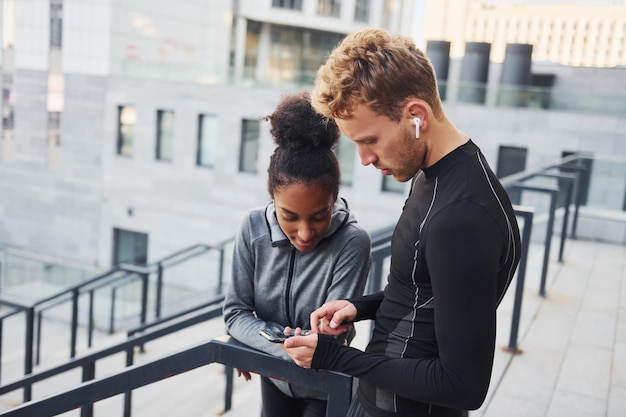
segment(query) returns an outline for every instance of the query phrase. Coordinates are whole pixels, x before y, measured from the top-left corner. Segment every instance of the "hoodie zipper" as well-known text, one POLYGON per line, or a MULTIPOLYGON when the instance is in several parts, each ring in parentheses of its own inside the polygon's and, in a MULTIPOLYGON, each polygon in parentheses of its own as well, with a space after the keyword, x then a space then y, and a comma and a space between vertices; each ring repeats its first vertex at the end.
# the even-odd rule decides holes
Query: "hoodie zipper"
POLYGON ((291 247, 291 253, 287 280, 287 284, 285 298, 286 318, 287 316, 288 324, 293 327, 292 319, 290 316, 290 293, 295 265, 295 261, 296 251, 295 247, 291 247))

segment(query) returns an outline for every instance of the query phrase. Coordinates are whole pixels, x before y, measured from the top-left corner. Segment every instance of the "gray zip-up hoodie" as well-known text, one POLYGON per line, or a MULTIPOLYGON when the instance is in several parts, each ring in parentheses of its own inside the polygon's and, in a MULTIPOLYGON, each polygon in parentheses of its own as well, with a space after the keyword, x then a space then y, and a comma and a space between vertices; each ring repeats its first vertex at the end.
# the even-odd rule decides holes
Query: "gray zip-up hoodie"
MULTIPOLYGON (((224 306, 224 317, 228 333, 237 340, 258 350, 292 361, 282 348, 268 341, 259 335, 259 330, 267 328, 281 331, 287 326, 310 329, 310 313, 327 301, 354 297, 363 293, 370 267, 371 240, 369 234, 358 224, 343 199, 338 199, 334 205, 331 223, 323 238, 312 252, 302 253, 295 249, 282 231, 276 218, 274 204, 251 210, 244 219, 235 240, 231 283, 227 291, 224 306)), ((320 398, 314 391, 291 385, 291 389, 282 381, 273 380, 285 394, 297 397, 320 398)))

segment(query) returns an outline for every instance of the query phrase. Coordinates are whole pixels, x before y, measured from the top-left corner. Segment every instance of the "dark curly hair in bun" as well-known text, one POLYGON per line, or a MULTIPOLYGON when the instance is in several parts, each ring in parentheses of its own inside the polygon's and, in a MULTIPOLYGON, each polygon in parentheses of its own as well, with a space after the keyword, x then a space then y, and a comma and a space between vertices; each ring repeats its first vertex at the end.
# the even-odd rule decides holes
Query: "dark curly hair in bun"
POLYGON ((268 192, 273 199, 276 187, 299 183, 307 184, 316 181, 337 199, 340 183, 340 171, 338 161, 333 150, 339 139, 340 132, 335 122, 317 113, 311 106, 311 98, 308 92, 303 92, 293 95, 285 96, 278 105, 273 113, 265 118, 271 122, 270 132, 278 146, 271 157, 268 172, 268 192))

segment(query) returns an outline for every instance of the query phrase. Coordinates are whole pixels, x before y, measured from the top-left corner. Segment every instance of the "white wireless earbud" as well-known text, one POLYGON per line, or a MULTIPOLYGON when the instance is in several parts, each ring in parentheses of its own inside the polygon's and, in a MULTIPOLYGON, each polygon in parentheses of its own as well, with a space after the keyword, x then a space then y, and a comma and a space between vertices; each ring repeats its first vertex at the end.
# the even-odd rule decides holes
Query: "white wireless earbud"
POLYGON ((420 137, 420 118, 418 117, 414 117, 413 120, 415 124, 415 135, 416 139, 420 137))

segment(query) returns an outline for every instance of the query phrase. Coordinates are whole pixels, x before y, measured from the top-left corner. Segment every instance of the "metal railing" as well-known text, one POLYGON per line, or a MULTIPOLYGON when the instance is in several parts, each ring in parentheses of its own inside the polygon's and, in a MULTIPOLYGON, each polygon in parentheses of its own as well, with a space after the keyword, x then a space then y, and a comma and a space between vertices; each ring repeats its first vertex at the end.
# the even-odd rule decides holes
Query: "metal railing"
MULTIPOLYGON (((232 340, 221 341, 215 339, 144 364, 130 367, 118 373, 81 384, 78 387, 19 406, 2 414, 7 417, 54 416, 72 410, 80 408, 82 417, 85 409, 92 408, 94 403, 100 400, 129 392, 135 389, 209 364, 218 363, 230 366, 241 366, 253 372, 307 386, 328 394, 328 404, 326 416, 331 417, 345 416, 349 405, 352 391, 352 377, 332 371, 318 371, 301 368, 292 363, 247 347, 232 340)), ((127 412, 123 417, 130 417, 130 407, 127 412)))
MULTIPOLYGON (((70 312, 69 323, 70 340, 69 345, 69 358, 76 357, 81 313, 81 299, 86 299, 86 310, 84 324, 87 334, 87 347, 92 347, 93 335, 95 328, 94 312, 96 291, 110 291, 109 320, 109 333, 115 332, 116 304, 119 298, 118 292, 123 288, 139 283, 140 287, 135 306, 138 306, 137 319, 140 325, 146 324, 149 316, 149 294, 150 276, 154 275, 155 288, 154 315, 155 319, 161 318, 163 305, 164 273, 168 269, 211 251, 217 251, 219 259, 214 277, 215 287, 211 290, 214 295, 222 294, 225 279, 224 262, 226 249, 232 244, 232 238, 216 246, 198 244, 184 249, 146 266, 119 264, 104 273, 91 278, 30 304, 7 300, 0 293, 0 306, 11 308, 9 313, 0 315, 0 330, 2 329, 5 319, 16 314, 24 313, 25 319, 24 376, 30 374, 34 366, 40 363, 42 349, 43 315, 54 308, 69 305, 70 312)), ((2 362, 2 331, 0 331, 0 365, 2 362)), ((30 389, 26 389, 24 397, 27 402, 31 397, 30 389)))
MULTIPOLYGON (((0 386, 0 395, 22 389, 25 403, 31 401, 31 392, 33 384, 78 368, 82 368, 82 383, 94 379, 96 362, 122 352, 126 352, 126 366, 132 365, 134 361, 134 349, 138 346, 144 346, 146 343, 168 335, 196 324, 221 316, 222 310, 223 294, 211 300, 202 307, 189 312, 192 314, 187 317, 174 317, 170 320, 160 322, 158 328, 137 335, 138 331, 133 332, 133 336, 122 342, 106 348, 98 350, 45 370, 28 374, 19 380, 0 386)), ((125 394, 125 410, 124 415, 130 415, 130 393, 125 394)), ((83 417, 93 414, 92 410, 88 407, 83 410, 83 417)))

